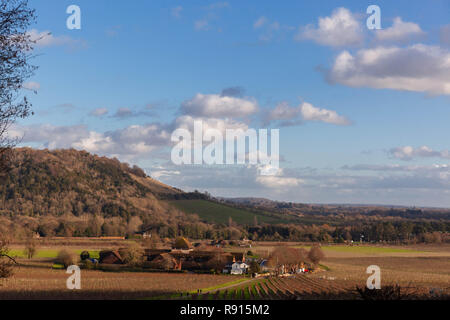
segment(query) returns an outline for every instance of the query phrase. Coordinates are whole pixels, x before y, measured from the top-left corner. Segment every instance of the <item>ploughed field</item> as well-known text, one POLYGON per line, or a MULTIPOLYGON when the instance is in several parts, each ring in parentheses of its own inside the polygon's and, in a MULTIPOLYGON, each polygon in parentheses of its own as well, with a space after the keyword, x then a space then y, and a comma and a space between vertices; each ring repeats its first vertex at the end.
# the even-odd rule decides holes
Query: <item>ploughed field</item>
POLYGON ((35 262, 26 264, 16 268, 15 275, 8 279, 0 280, 0 300, 5 299, 140 299, 171 295, 178 292, 186 292, 193 291, 199 288, 204 288, 216 286, 234 279, 233 277, 223 275, 162 273, 138 272, 106 272, 91 270, 81 270, 81 290, 67 290, 66 281, 70 275, 63 270, 57 270, 51 269, 51 264, 35 262))
MULTIPOLYGON (((356 289, 356 284, 352 285, 348 282, 337 281, 333 281, 308 275, 297 275, 288 277, 273 277, 257 279, 240 285, 204 293, 195 293, 185 297, 185 299, 204 300, 293 300, 354 300, 363 299, 363 297, 356 289)), ((424 287, 404 286, 400 286, 399 294, 396 294, 395 287, 390 284, 386 284, 386 290, 383 290, 383 299, 442 299, 446 300, 450 299, 450 288, 431 291, 424 287), (393 293, 385 295, 385 291, 393 293)), ((179 299, 183 296, 171 298, 179 299)), ((362 288, 365 286, 357 285, 362 288)))
MULTIPOLYGON (((69 276, 64 270, 52 269, 53 261, 58 251, 64 248, 77 252, 86 249, 95 257, 102 247, 88 245, 81 247, 69 247, 59 246, 39 247, 37 257, 29 260, 24 258, 22 246, 13 247, 12 253, 20 264, 13 277, 0 280, 0 299, 225 299, 357 299, 361 297, 354 291, 356 286, 365 287, 367 278, 366 268, 371 265, 378 265, 381 270, 381 284, 382 288, 399 283, 404 292, 415 294, 414 298, 435 298, 436 293, 441 296, 447 294, 446 299, 450 299, 450 245, 430 246, 324 246, 325 259, 321 263, 321 271, 309 274, 283 278, 272 277, 252 279, 239 276, 184 273, 144 272, 107 272, 95 270, 81 270, 81 290, 67 290, 66 281, 69 276)), ((272 243, 258 243, 250 249, 257 253, 270 252, 276 244, 272 243)), ((291 246, 302 246, 292 242, 291 246)))

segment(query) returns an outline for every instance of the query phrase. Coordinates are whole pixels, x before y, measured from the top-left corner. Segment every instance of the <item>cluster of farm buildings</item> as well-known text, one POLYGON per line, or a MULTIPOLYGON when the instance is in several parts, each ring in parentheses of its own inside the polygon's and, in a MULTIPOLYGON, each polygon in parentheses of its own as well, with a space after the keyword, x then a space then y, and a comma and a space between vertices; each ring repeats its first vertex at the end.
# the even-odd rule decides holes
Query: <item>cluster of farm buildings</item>
MULTIPOLYGON (((190 271, 197 272, 214 270, 221 273, 237 275, 251 273, 269 273, 280 272, 279 268, 275 268, 271 267, 269 261, 265 259, 247 256, 242 252, 225 252, 221 250, 217 250, 213 247, 208 250, 197 250, 190 247, 185 248, 159 249, 145 249, 143 253, 143 267, 162 270, 190 271), (257 272, 253 269, 259 270, 257 272)), ((125 264, 124 259, 121 257, 120 250, 100 251, 100 256, 99 263, 104 264, 108 264, 121 265, 125 264)), ((307 271, 303 264, 292 266, 281 266, 281 273, 298 273, 307 271)))

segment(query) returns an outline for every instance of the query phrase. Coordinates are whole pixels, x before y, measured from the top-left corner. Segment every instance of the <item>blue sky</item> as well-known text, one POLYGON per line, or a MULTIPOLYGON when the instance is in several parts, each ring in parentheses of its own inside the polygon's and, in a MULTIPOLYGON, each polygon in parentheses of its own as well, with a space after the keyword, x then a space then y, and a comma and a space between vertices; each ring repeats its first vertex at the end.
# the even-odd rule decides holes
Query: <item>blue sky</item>
POLYGON ((29 1, 37 12, 38 19, 29 34, 41 38, 35 50, 37 56, 33 62, 40 67, 26 87, 36 89, 37 94, 24 90, 33 103, 35 115, 16 124, 12 131, 23 138, 23 145, 44 148, 75 148, 118 158, 143 167, 152 176, 166 183, 188 190, 207 190, 218 196, 255 196, 288 201, 330 203, 370 203, 424 206, 450 206, 450 147, 448 143, 450 111, 450 3, 446 1, 320 1, 284 1, 282 6, 276 1, 111 1, 29 1), (187 126, 194 119, 253 128, 280 128, 281 168, 277 176, 265 179, 258 176, 256 168, 249 166, 177 166, 170 162, 170 134, 178 126, 187 126), (73 3, 81 8, 81 30, 68 30, 66 8, 73 3), (366 8, 373 3, 381 8, 381 30, 368 30, 366 8), (246 113, 238 111, 240 103, 248 103, 255 107, 246 113), (205 106, 223 109, 215 114, 205 114, 205 106), (234 88, 235 95, 223 98, 227 88, 234 88))

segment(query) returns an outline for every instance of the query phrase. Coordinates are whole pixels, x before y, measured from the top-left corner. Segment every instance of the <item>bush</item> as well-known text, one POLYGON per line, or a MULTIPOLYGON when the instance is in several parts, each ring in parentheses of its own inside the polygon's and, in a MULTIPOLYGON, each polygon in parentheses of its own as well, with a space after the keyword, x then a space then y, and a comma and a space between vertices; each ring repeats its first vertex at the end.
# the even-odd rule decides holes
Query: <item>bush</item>
POLYGON ((64 250, 59 251, 56 259, 56 263, 62 264, 66 268, 71 265, 73 265, 77 263, 77 259, 75 254, 67 250, 63 249, 64 250))
POLYGON ((142 265, 144 256, 144 251, 141 246, 140 247, 137 243, 133 243, 126 248, 121 249, 120 248, 119 253, 122 258, 124 263, 130 266, 138 266, 142 265))
POLYGON ((174 246, 175 249, 182 249, 186 250, 191 248, 192 246, 189 241, 185 238, 184 237, 180 237, 176 239, 174 246))
POLYGON ((316 265, 322 260, 325 256, 322 250, 319 245, 313 245, 310 250, 308 254, 308 257, 311 262, 316 265))
POLYGON ((90 257, 90 253, 87 251, 83 251, 80 255, 81 262, 82 261, 84 261, 89 259, 90 257))
POLYGON ((13 267, 13 263, 10 261, 6 261, 6 258, 2 257, 0 257, 0 279, 4 278, 8 278, 12 276, 14 273, 13 267))
POLYGON ((384 286, 380 289, 369 289, 366 287, 356 287, 356 291, 363 300, 401 300, 410 298, 411 294, 402 289, 397 283, 396 285, 392 285, 384 286))

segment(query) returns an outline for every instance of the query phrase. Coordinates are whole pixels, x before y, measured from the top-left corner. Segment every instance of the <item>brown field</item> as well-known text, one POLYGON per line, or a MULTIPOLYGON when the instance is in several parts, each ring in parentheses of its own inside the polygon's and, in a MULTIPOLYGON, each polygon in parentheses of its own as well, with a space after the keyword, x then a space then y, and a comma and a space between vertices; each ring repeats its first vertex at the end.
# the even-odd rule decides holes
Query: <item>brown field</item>
MULTIPOLYGON (((0 281, 0 299, 142 299, 146 298, 167 299, 193 298, 207 299, 350 299, 356 296, 347 294, 357 286, 364 287, 367 279, 366 268, 370 265, 378 265, 381 269, 381 287, 398 283, 403 288, 427 296, 431 291, 450 294, 450 245, 432 246, 423 245, 413 246, 358 246, 332 245, 323 247, 326 257, 321 263, 323 267, 315 273, 288 278, 269 278, 249 279, 245 282, 236 283, 243 277, 234 276, 182 273, 120 272, 108 272, 89 270, 82 270, 81 277, 82 289, 73 291, 66 289, 66 280, 68 276, 64 270, 52 270, 52 259, 42 257, 31 260, 19 258, 21 266, 16 268, 15 274, 12 278, 0 281), (197 289, 202 289, 202 294, 196 295, 197 289)), ((238 248, 242 250, 251 250, 257 253, 269 252, 274 248, 274 243, 259 243, 251 248, 238 248)), ((115 243, 96 243, 90 246, 75 245, 70 248, 96 250, 101 248, 114 247, 115 243)), ((57 246, 40 247, 41 253, 51 254, 66 246, 61 244, 57 246)), ((304 247, 308 244, 288 243, 292 246, 304 247)), ((19 253, 20 246, 13 248, 19 253)))
POLYGON ((211 287, 234 280, 234 277, 218 275, 187 274, 133 272, 107 272, 88 270, 81 270, 81 290, 67 290, 66 281, 69 275, 63 270, 52 270, 49 264, 33 263, 17 268, 15 275, 11 279, 3 280, 0 284, 0 299, 139 299, 170 295, 180 292, 186 292, 202 288, 211 287))

